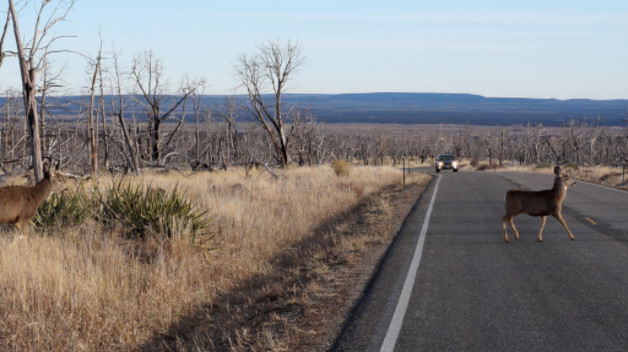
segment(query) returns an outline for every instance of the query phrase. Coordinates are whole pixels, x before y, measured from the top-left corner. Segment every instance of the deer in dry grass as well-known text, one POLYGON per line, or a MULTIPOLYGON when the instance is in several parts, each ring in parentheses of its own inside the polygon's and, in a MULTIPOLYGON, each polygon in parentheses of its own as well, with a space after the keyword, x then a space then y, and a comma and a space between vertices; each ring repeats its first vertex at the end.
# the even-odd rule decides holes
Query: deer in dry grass
POLYGON ((60 182, 55 174, 55 169, 58 169, 58 161, 53 167, 50 162, 45 162, 43 167, 44 175, 43 179, 34 186, 30 187, 26 186, 12 186, 0 187, 0 224, 12 224, 26 236, 28 236, 28 223, 35 215, 40 205, 48 198, 51 193, 65 191, 65 186, 60 182))
POLYGON ((542 220, 541 227, 538 236, 538 241, 543 242, 542 235, 544 227, 546 223, 546 217, 550 215, 557 219, 563 226, 566 230, 571 240, 576 240, 573 236, 561 214, 562 204, 565 198, 567 189, 576 183, 565 174, 561 172, 560 166, 556 166, 554 170, 556 176, 554 183, 553 188, 548 190, 536 191, 511 190, 507 192, 505 199, 505 208, 506 212, 502 219, 503 230, 505 242, 509 242, 506 222, 509 222, 515 234, 515 239, 519 240, 519 234, 512 219, 516 216, 523 213, 533 216, 541 216, 542 220))

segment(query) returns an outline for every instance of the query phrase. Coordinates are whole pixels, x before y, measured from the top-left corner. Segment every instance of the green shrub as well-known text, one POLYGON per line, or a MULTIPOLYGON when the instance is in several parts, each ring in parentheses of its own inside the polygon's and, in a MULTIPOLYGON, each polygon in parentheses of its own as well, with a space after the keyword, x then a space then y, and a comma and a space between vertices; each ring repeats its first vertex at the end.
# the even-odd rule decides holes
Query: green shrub
POLYGON ((85 187, 82 184, 74 190, 68 190, 61 193, 54 193, 45 201, 41 205, 32 221, 36 229, 47 232, 56 227, 63 227, 80 225, 86 220, 98 212, 99 204, 90 193, 86 191, 85 187))
POLYGON ((332 162, 331 166, 337 176, 348 176, 351 170, 352 166, 352 164, 341 159, 339 159, 332 162))
POLYGON ((177 187, 170 191, 148 186, 145 191, 142 184, 132 185, 128 184, 124 185, 119 180, 106 190, 104 194, 98 193, 102 204, 102 211, 101 216, 104 222, 115 223, 120 223, 128 229, 128 235, 144 239, 148 234, 161 235, 171 238, 183 233, 189 233, 194 241, 195 236, 208 233, 211 220, 208 216, 207 211, 201 211, 196 208, 193 203, 186 198, 184 193, 178 191, 177 187))

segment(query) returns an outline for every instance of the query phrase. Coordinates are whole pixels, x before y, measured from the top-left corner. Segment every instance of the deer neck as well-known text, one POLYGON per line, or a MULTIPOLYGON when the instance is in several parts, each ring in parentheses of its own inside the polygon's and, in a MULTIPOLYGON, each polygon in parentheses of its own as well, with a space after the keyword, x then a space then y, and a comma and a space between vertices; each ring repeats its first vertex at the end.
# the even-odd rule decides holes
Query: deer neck
POLYGON ((561 199, 565 197, 566 191, 563 180, 560 176, 557 176, 554 181, 554 184, 552 190, 556 197, 561 199))
POLYGON ((52 190, 52 181, 47 176, 38 183, 32 187, 34 197, 37 201, 39 203, 43 202, 50 194, 52 190))

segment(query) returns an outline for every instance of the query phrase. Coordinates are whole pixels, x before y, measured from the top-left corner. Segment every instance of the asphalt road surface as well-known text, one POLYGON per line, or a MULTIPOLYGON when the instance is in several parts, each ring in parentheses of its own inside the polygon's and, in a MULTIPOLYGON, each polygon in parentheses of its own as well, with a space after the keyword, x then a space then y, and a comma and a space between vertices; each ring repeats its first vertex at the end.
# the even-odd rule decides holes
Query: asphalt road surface
POLYGON ((515 173, 444 171, 437 174, 417 203, 335 344, 331 351, 628 351, 628 193, 581 182, 568 190, 562 213, 576 240, 571 241, 563 227, 553 217, 548 217, 542 244, 536 240, 541 220, 523 214, 513 219, 522 237, 517 241, 509 227, 510 244, 503 241, 501 218, 504 213, 504 197, 507 190, 518 188, 537 190, 552 188, 553 175, 515 173))

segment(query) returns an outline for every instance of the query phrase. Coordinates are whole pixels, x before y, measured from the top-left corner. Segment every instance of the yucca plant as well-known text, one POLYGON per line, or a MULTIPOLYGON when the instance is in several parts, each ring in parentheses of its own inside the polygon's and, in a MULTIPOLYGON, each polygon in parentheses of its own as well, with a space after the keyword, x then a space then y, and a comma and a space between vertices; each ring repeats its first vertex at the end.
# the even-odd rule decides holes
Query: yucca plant
POLYGON ((35 227, 42 231, 47 232, 56 227, 63 227, 80 225, 86 220, 98 212, 99 204, 90 193, 85 188, 83 183, 73 190, 67 190, 61 193, 53 193, 39 208, 32 222, 35 227))
POLYGON ((180 192, 177 187, 169 191, 148 185, 145 190, 142 184, 124 184, 118 180, 102 194, 99 193, 102 206, 102 219, 108 222, 122 223, 128 230, 128 234, 134 237, 145 238, 148 234, 163 235, 171 238, 187 232, 194 237, 209 232, 210 219, 207 211, 200 210, 186 197, 184 192, 180 192))

